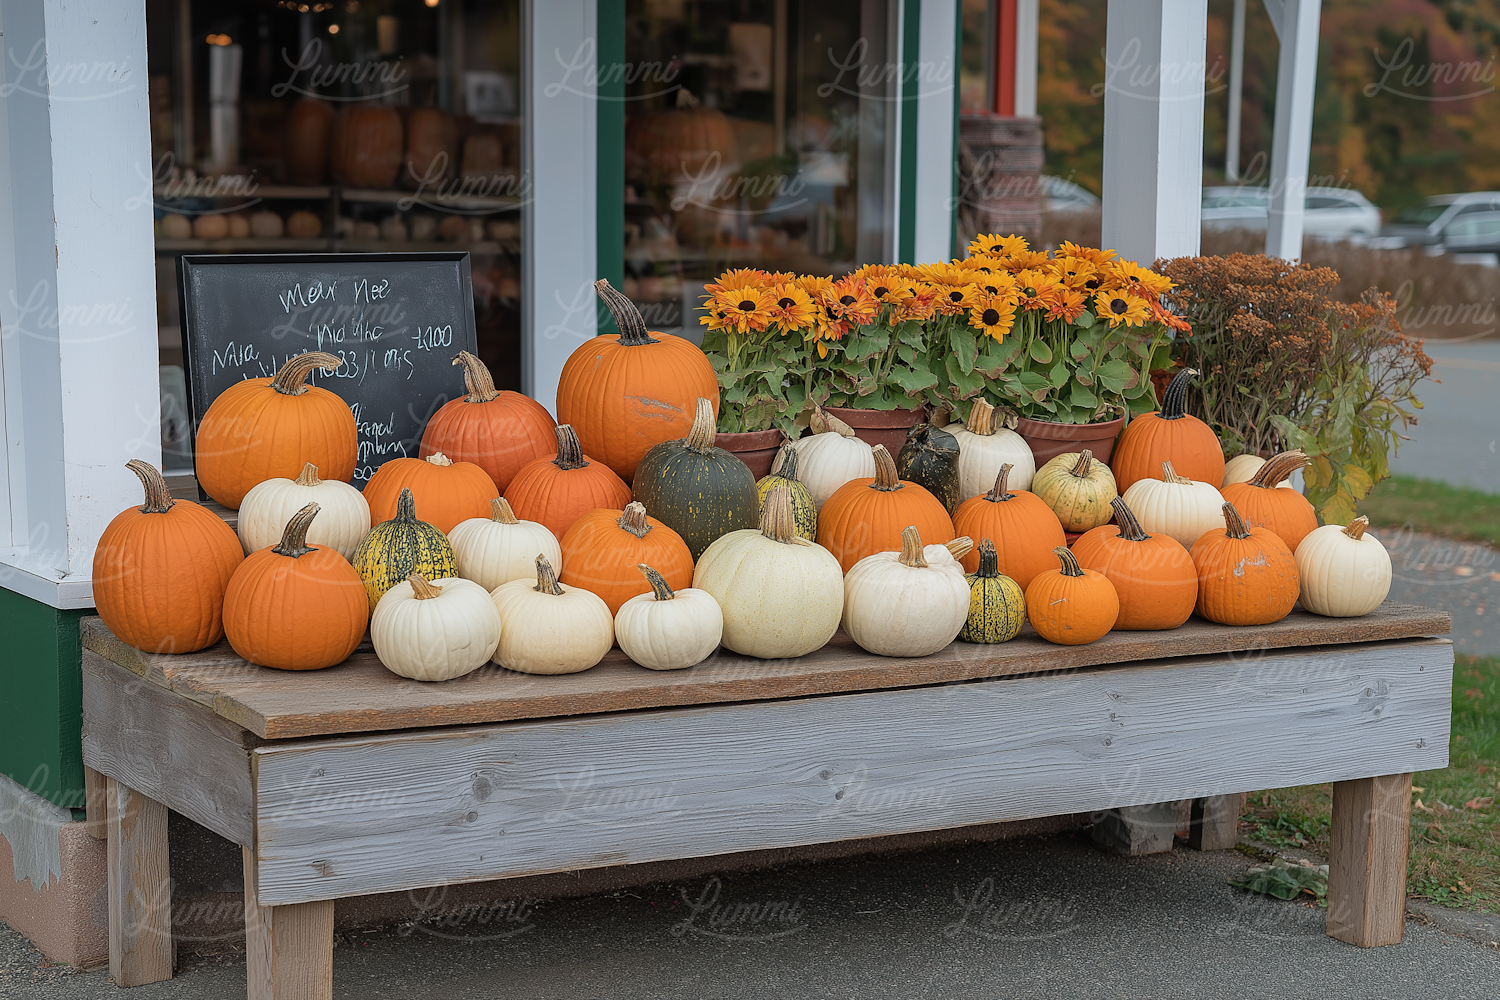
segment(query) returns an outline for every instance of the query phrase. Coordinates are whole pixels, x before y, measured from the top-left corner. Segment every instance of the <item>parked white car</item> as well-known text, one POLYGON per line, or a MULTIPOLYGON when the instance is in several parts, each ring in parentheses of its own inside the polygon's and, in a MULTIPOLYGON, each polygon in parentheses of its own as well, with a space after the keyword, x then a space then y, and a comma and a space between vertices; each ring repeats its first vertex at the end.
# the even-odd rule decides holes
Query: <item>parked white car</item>
POLYGON ((1487 191, 1433 196, 1420 203, 1401 210, 1370 245, 1389 250, 1417 246, 1445 246, 1449 252, 1491 251, 1496 240, 1493 230, 1496 213, 1500 211, 1500 192, 1487 191))
MULTIPOLYGON (((1304 204, 1304 233, 1310 237, 1335 240, 1373 236, 1381 229, 1381 210, 1357 191, 1343 188, 1309 187, 1306 193, 1304 204)), ((1216 186, 1203 189, 1202 224, 1205 229, 1266 229, 1269 214, 1270 193, 1268 188, 1248 186, 1216 186)))

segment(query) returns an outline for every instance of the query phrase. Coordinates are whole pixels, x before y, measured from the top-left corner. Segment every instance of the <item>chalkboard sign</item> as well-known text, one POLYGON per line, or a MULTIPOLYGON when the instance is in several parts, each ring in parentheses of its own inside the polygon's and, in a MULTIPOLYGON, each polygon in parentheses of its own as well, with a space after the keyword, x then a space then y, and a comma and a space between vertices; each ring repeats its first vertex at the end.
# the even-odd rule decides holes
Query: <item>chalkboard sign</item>
POLYGON ((315 372, 308 382, 333 391, 350 404, 358 430, 358 456, 353 481, 360 488, 386 460, 417 455, 421 434, 430 415, 463 391, 462 371, 450 363, 459 350, 475 351, 475 328, 469 253, 406 253, 258 255, 185 255, 179 259, 179 283, 189 406, 195 430, 213 399, 241 379, 272 376, 291 355, 322 350, 345 360, 334 374, 315 372))

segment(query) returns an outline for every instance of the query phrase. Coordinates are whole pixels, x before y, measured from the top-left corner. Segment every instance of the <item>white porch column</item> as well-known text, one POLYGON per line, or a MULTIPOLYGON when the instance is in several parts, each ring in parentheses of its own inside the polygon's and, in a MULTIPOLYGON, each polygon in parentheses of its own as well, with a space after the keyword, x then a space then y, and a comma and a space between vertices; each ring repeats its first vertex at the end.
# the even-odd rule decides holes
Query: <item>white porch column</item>
POLYGON ((957 85, 957 58, 958 4, 952 0, 927 0, 920 5, 920 21, 916 73, 918 89, 917 105, 916 208, 914 227, 914 260, 921 262, 948 260, 955 254, 952 244, 956 203, 955 144, 957 85))
POLYGON ((1309 163, 1320 21, 1321 0, 1274 0, 1266 5, 1276 27, 1280 42, 1270 184, 1271 199, 1265 248, 1266 255, 1290 259, 1302 258, 1305 196, 1309 163))
POLYGON ((1037 115, 1038 58, 1039 40, 1039 0, 1016 0, 1016 28, 1014 114, 1018 117, 1028 117, 1037 115))
POLYGON ((91 606, 90 568, 97 539, 110 519, 141 497, 139 483, 123 466, 132 457, 160 463, 159 398, 144 4, 137 0, 7 0, 3 8, 3 84, 0 90, 0 365, 3 369, 4 445, 0 472, 0 585, 59 608, 91 606))
POLYGON ((1103 185, 1103 245, 1147 265, 1155 258, 1197 255, 1200 241, 1207 0, 1109 0, 1104 89, 1105 126, 1103 185))

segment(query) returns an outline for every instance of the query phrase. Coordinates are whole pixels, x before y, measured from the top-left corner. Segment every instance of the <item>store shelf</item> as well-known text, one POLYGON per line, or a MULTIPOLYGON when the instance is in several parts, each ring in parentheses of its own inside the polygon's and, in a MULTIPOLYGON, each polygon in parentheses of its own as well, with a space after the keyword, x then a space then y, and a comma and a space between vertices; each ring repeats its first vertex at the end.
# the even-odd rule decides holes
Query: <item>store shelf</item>
POLYGON ((231 238, 212 240, 195 238, 173 239, 157 237, 156 246, 157 253, 229 253, 246 252, 269 253, 318 252, 435 252, 466 250, 473 254, 519 253, 519 242, 485 240, 476 242, 458 241, 392 241, 321 237, 313 239, 278 238, 231 238))
POLYGON ((174 185, 155 185, 153 193, 156 198, 171 201, 207 198, 243 200, 248 202, 271 199, 327 199, 333 190, 328 186, 301 186, 259 185, 252 190, 222 195, 185 194, 174 197, 174 185))

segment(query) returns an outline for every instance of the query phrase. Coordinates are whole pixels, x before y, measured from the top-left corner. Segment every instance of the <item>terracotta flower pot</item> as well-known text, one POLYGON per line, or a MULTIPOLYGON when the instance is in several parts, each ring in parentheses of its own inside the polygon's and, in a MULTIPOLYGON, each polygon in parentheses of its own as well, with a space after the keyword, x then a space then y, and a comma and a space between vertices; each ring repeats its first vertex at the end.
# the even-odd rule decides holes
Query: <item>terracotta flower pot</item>
POLYGON ((884 445, 893 457, 898 454, 911 428, 922 419, 924 408, 883 410, 843 407, 824 407, 825 411, 848 424, 855 432, 858 438, 871 445, 884 445))
POLYGON ((1085 424, 1070 424, 1021 418, 1016 429, 1031 447, 1038 470, 1046 461, 1061 454, 1080 451, 1086 448, 1092 451, 1095 458, 1108 465, 1117 436, 1123 426, 1123 418, 1101 423, 1085 424))
POLYGON ((718 433, 715 438, 715 445, 734 454, 748 466, 757 480, 769 474, 775 456, 784 438, 779 428, 761 431, 726 433, 718 433))

